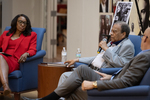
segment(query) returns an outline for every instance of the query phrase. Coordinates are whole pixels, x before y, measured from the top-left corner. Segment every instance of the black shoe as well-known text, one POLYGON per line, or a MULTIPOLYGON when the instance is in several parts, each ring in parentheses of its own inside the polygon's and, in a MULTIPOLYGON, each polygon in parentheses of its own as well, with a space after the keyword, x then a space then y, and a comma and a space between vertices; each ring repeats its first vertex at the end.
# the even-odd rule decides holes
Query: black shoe
POLYGON ((43 100, 39 98, 35 99, 31 99, 26 97, 22 97, 23 100, 43 100))

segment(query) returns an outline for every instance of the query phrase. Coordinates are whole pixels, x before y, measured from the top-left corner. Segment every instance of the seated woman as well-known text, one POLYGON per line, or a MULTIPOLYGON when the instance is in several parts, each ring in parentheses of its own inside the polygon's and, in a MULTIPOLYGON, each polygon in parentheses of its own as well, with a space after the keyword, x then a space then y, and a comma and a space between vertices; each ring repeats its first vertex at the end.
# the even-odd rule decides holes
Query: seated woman
POLYGON ((3 87, 4 90, 3 93, 6 96, 10 96, 11 91, 8 84, 8 74, 16 70, 19 70, 19 64, 25 62, 28 56, 32 56, 35 55, 37 50, 36 51, 37 34, 34 32, 32 32, 31 26, 29 18, 25 15, 23 14, 19 14, 13 19, 11 23, 11 27, 8 31, 4 31, 2 35, 0 37, 0 49, 2 49, 2 52, 0 52, 0 87, 4 86, 3 87), (12 56, 5 55, 4 53, 11 55, 12 56))

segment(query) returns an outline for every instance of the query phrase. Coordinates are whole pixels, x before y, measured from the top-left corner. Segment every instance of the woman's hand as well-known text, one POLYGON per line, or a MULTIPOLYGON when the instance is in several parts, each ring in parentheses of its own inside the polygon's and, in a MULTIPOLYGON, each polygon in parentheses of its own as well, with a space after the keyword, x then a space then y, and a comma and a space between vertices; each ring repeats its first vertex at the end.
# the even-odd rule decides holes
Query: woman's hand
POLYGON ((20 63, 22 63, 26 61, 27 57, 29 54, 30 53, 25 52, 27 53, 22 54, 19 60, 17 61, 20 63))
POLYGON ((67 67, 69 67, 75 63, 75 62, 79 62, 79 59, 72 59, 74 60, 69 60, 64 62, 64 63, 68 63, 67 67))

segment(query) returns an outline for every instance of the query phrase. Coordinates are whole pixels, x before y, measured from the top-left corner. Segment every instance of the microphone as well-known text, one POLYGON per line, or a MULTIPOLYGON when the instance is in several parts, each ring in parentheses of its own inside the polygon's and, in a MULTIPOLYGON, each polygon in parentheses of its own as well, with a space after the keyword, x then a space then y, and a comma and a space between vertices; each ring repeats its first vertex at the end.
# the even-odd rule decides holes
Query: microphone
MULTIPOLYGON (((102 41, 106 41, 106 43, 108 43, 110 36, 111 35, 107 35, 107 39, 105 38, 104 37, 102 41)), ((101 52, 102 48, 100 46, 97 52, 99 54, 101 52)))

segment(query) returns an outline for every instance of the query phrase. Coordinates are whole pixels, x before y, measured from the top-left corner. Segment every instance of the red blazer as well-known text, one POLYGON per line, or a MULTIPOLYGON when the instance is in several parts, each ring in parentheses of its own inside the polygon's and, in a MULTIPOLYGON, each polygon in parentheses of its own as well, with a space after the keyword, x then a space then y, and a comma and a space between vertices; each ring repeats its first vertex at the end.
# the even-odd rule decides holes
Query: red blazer
MULTIPOLYGON (((31 32, 31 35, 29 36, 25 36, 22 34, 20 35, 20 39, 18 40, 20 40, 16 45, 14 53, 14 55, 17 59, 21 58, 19 57, 26 52, 28 52, 30 56, 31 56, 35 55, 37 50, 36 49, 37 35, 35 32, 31 32)), ((13 34, 11 34, 8 36, 5 35, 9 32, 8 31, 4 31, 2 35, 0 37, 0 48, 2 48, 2 52, 5 52, 7 48, 9 39, 10 39, 13 34)))

